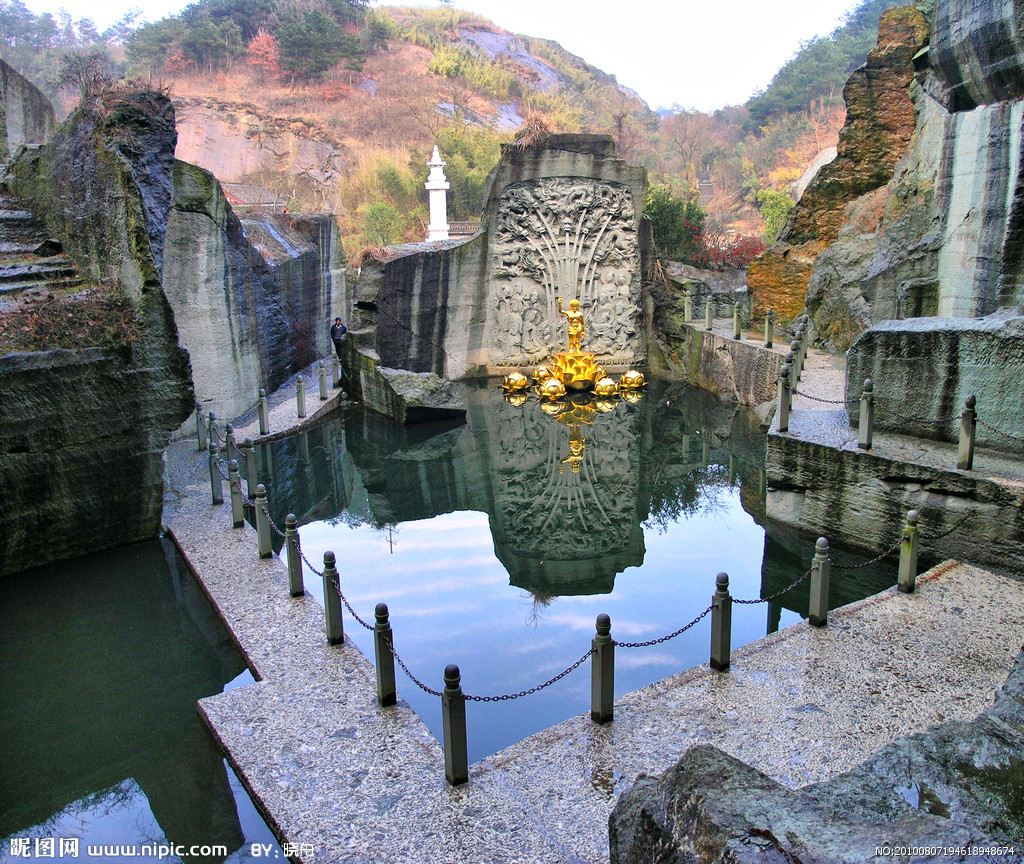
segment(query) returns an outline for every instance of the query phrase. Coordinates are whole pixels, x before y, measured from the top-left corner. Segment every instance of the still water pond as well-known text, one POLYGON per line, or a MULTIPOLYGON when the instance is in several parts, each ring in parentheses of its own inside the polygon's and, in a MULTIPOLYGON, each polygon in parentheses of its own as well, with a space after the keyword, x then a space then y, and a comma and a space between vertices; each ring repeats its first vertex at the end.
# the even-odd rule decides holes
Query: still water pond
MULTIPOLYGON (((360 616, 372 624, 375 603, 388 603, 396 648, 414 674, 432 689, 443 689, 442 669, 451 662, 460 665, 464 692, 482 696, 512 695, 552 679, 588 651, 597 613, 609 613, 615 640, 642 643, 672 633, 708 608, 717 572, 729 573, 733 597, 755 598, 776 592, 808 569, 814 543, 794 543, 791 550, 767 537, 764 525, 764 440, 752 413, 689 388, 652 386, 638 403, 578 406, 558 416, 532 398, 519 406, 507 403, 494 385, 469 391, 466 423, 399 427, 360 410, 263 449, 260 480, 268 486, 273 520, 280 526, 289 511, 298 515, 303 553, 320 570, 325 550, 336 552, 344 594, 360 616)), ((468 704, 470 760, 477 760, 591 707, 588 662, 555 684, 518 700, 468 704)), ((685 633, 649 647, 616 650, 616 696, 708 660, 710 616, 685 633)), ((804 585, 781 603, 733 607, 733 646, 740 646, 806 614, 807 590, 804 585)), ((440 740, 440 700, 423 692, 399 671, 398 690, 440 740)), ((859 571, 856 583, 837 576, 832 606, 873 593, 893 581, 889 573, 859 571)), ((346 635, 372 658, 372 635, 345 613, 346 635)), ((322 602, 322 581, 306 568, 306 589, 322 602)))
POLYGON ((102 846, 224 846, 225 852, 180 856, 137 855, 136 861, 240 862, 250 860, 251 843, 279 847, 197 715, 196 700, 253 680, 227 631, 172 546, 165 541, 141 544, 0 579, 0 863, 27 860, 11 850, 26 840, 29 860, 74 859, 70 852, 77 840, 78 860, 112 860, 102 846))

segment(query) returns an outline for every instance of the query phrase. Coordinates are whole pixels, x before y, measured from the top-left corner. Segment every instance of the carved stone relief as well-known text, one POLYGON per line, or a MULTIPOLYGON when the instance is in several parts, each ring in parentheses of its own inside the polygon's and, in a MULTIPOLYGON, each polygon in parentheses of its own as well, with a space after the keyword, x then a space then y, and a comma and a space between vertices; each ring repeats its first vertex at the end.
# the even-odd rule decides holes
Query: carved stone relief
POLYGON ((549 178, 506 186, 499 200, 492 248, 496 306, 490 346, 493 360, 500 365, 523 365, 540 359, 565 346, 564 319, 557 311, 556 298, 578 299, 586 319, 586 339, 581 349, 599 355, 608 362, 634 360, 640 305, 638 280, 633 280, 640 261, 631 192, 625 185, 586 178, 549 178))

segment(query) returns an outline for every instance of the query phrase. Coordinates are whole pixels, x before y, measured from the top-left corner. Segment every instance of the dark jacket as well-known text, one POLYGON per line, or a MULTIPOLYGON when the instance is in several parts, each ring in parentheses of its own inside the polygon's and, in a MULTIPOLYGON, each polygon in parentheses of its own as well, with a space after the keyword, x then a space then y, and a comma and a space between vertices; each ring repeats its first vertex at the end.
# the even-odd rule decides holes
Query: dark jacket
POLYGON ((347 332, 346 324, 338 322, 331 326, 330 333, 331 339, 337 341, 342 339, 347 332))

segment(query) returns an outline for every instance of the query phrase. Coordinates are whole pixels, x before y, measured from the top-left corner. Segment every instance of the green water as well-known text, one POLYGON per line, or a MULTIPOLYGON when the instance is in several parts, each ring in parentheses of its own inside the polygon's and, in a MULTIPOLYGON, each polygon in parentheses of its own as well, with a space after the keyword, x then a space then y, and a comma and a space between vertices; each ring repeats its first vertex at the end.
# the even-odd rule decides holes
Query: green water
MULTIPOLYGON (((466 422, 400 428, 371 413, 355 411, 262 450, 260 479, 269 489, 271 515, 280 526, 289 511, 298 515, 303 552, 319 570, 326 550, 336 553, 343 592, 361 618, 372 623, 375 603, 388 603, 397 649, 417 677, 434 690, 443 688, 442 671, 449 662, 460 665, 464 692, 482 696, 510 695, 543 684, 588 651, 597 613, 611 615, 613 637, 621 642, 651 642, 678 629, 708 608, 719 571, 729 573, 733 597, 758 598, 782 589, 809 567, 814 538, 777 542, 764 530, 764 438, 752 413, 690 388, 652 385, 643 400, 604 412, 581 408, 571 417, 554 418, 534 399, 519 407, 506 403, 495 386, 468 390, 466 422), (578 473, 569 459, 572 436, 586 440, 578 473)), ((469 757, 474 761, 590 708, 589 663, 552 686, 518 700, 469 704, 469 757)), ((678 637, 644 648, 616 649, 617 696, 709 660, 710 617, 678 637)), ((734 648, 806 615, 807 585, 777 603, 733 607, 734 648)), ((835 577, 832 608, 880 590, 895 581, 894 565, 835 577)), ((399 671, 398 691, 440 738, 440 700, 423 692, 399 671)), ((372 658, 370 635, 345 611, 346 635, 372 658)), ((322 601, 322 581, 306 568, 306 590, 322 601)))
MULTIPOLYGON (((164 858, 204 863, 249 860, 252 842, 276 844, 196 713, 196 700, 252 680, 230 636, 169 542, 146 543, 0 578, 0 839, 0 862, 13 861, 12 839, 29 838, 30 860, 46 860, 46 842, 52 838, 60 861, 60 840, 79 842, 79 858, 88 858, 88 847, 106 844, 225 846, 228 853, 164 858)), ((135 860, 159 860, 152 854, 135 860)))

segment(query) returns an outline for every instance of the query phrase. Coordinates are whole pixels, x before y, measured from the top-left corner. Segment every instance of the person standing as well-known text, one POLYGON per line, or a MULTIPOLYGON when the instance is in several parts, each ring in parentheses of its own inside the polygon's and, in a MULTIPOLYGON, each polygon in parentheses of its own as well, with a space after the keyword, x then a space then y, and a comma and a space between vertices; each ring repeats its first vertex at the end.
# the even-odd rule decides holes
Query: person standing
POLYGON ((335 348, 336 354, 339 360, 342 359, 342 343, 347 332, 347 328, 340 317, 336 317, 335 321, 330 330, 330 335, 335 348))

